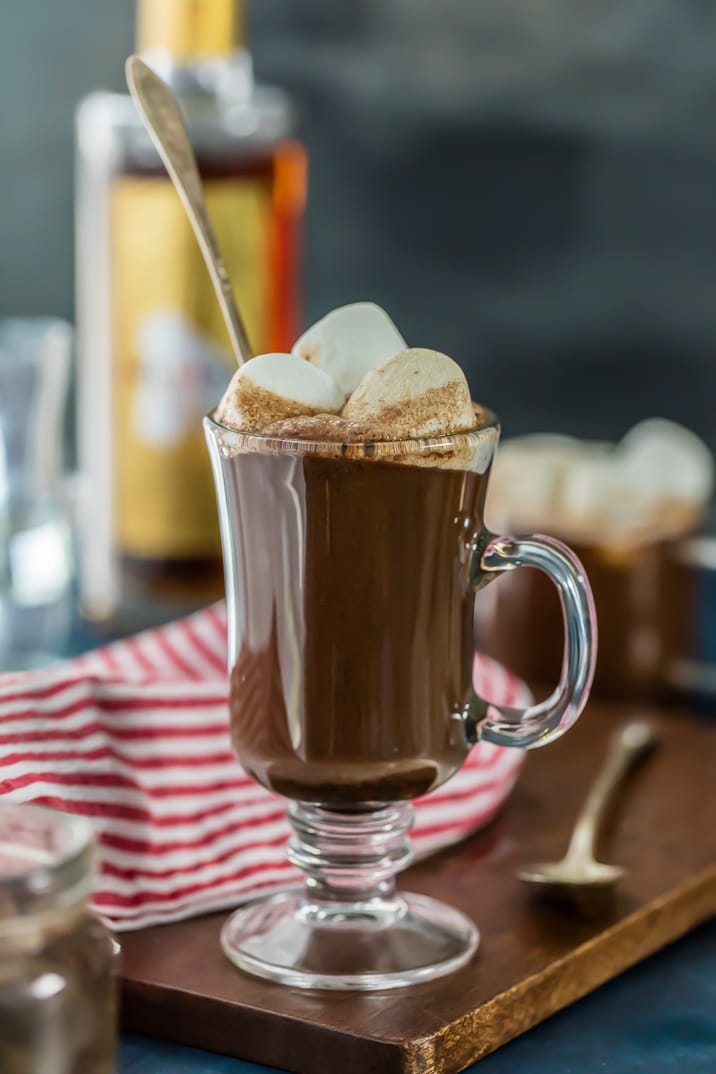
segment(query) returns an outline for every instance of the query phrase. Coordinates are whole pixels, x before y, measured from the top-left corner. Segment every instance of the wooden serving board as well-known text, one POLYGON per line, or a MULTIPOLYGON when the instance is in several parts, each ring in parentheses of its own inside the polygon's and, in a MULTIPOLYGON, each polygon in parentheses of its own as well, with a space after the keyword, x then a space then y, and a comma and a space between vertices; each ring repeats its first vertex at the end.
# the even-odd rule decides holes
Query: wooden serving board
POLYGON ((474 918, 483 935, 479 951, 467 968, 441 980, 392 992, 362 994, 302 992, 247 977, 227 963, 218 945, 223 914, 123 936, 123 1021, 127 1028, 304 1074, 452 1074, 480 1058, 673 940, 716 912, 716 723, 677 712, 654 714, 663 732, 662 746, 644 762, 620 794, 601 848, 602 859, 627 866, 629 872, 610 903, 589 916, 540 901, 513 876, 520 862, 558 858, 565 849, 568 833, 587 786, 603 756, 609 732, 635 710, 592 703, 576 728, 555 745, 531 754, 512 799, 499 818, 477 836, 406 871, 401 887, 445 900, 474 918))

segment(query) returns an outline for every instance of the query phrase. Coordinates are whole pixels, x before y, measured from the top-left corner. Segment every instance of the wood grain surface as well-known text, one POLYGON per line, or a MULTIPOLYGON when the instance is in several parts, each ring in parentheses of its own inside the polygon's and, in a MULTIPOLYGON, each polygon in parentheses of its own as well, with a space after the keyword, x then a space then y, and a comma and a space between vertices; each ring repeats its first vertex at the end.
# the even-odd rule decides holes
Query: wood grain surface
POLYGON ((540 901, 513 876, 519 863, 562 856, 573 819, 605 750, 609 732, 636 710, 592 703, 577 726, 558 743, 531 755, 511 801, 498 819, 479 835, 408 870, 401 878, 401 887, 445 900, 474 918, 482 933, 480 949, 468 967, 442 980, 394 992, 359 994, 302 992, 254 979, 233 968, 221 953, 218 937, 224 914, 123 936, 123 1025, 157 1036, 305 1074, 450 1074, 469 1065, 716 913, 716 858, 715 791, 716 725, 681 712, 652 713, 662 732, 662 747, 645 760, 618 797, 600 848, 602 859, 626 866, 629 871, 613 898, 604 904, 576 909, 540 901))

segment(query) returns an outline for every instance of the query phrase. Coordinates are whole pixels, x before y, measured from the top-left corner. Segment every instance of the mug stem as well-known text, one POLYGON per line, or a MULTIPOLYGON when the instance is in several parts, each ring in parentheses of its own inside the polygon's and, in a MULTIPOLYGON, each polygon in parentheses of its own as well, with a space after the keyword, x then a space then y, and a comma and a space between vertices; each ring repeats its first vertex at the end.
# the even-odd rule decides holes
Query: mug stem
POLYGON ((288 859, 305 874, 306 913, 325 913, 393 914, 400 909, 395 892, 395 875, 410 863, 413 855, 408 833, 413 821, 413 807, 408 803, 357 807, 348 811, 337 811, 323 806, 292 802, 289 806, 289 819, 294 831, 288 849, 288 859))

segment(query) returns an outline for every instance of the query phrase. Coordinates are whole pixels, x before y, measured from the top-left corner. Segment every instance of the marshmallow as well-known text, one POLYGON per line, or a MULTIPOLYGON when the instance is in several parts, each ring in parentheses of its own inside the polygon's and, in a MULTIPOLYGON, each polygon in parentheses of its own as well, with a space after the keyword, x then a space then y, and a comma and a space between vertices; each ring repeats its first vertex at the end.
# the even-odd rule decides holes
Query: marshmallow
POLYGON ((644 508, 638 489, 633 486, 628 477, 615 463, 612 451, 592 457, 585 451, 580 459, 575 459, 564 469, 561 487, 559 508, 562 521, 567 520, 571 526, 606 535, 611 532, 618 533, 638 527, 642 520, 644 508))
POLYGON ((382 364, 405 348, 406 343, 385 311, 373 303, 363 302, 344 306, 334 310, 312 326, 298 339, 293 348, 293 354, 331 375, 346 397, 357 387, 369 370, 382 364))
POLYGON ((515 505, 519 503, 519 524, 524 527, 535 528, 545 525, 544 520, 554 513, 559 503, 561 483, 568 457, 578 443, 566 437, 534 435, 506 441, 498 448, 488 492, 487 509, 495 528, 509 528, 515 505))
POLYGON ((331 377, 321 370, 288 354, 273 353, 256 356, 243 364, 234 375, 216 411, 217 421, 239 431, 258 432, 280 420, 305 415, 336 413, 343 403, 343 394, 331 377))
POLYGON ((457 433, 474 428, 477 423, 466 379, 460 367, 450 357, 435 351, 417 348, 404 350, 380 366, 369 371, 347 402, 342 412, 344 418, 364 424, 370 438, 378 441, 414 439, 457 433))
POLYGON ((551 528, 572 539, 605 544, 638 544, 687 532, 697 523, 713 489, 714 467, 711 451, 693 433, 674 423, 654 418, 635 426, 616 447, 599 442, 575 441, 568 438, 531 436, 508 442, 498 454, 488 501, 488 511, 499 519, 499 525, 533 529, 551 528))
POLYGON ((618 446, 616 454, 630 482, 645 499, 684 501, 701 504, 707 502, 713 490, 714 474, 713 456, 708 448, 696 435, 685 428, 665 419, 651 419, 641 422, 629 431, 618 446))

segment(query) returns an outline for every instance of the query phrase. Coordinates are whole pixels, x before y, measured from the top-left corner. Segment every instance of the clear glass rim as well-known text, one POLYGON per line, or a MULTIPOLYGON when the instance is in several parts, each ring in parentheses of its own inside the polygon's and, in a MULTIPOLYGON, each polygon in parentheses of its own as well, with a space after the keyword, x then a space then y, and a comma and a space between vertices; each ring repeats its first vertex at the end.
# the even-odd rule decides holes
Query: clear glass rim
POLYGON ((206 428, 225 439, 230 438, 232 446, 239 450, 258 453, 300 455, 309 454, 369 458, 440 454, 454 452, 462 446, 473 446, 483 438, 495 439, 500 430, 499 419, 494 412, 478 404, 473 404, 479 423, 473 429, 451 434, 441 434, 434 437, 379 441, 359 441, 321 440, 298 438, 280 438, 259 433, 238 431, 218 421, 213 410, 204 419, 206 428))
POLYGON ((95 843, 92 827, 85 818, 65 813, 32 803, 0 802, 0 887, 3 897, 0 901, 0 933, 9 918, 35 914, 60 906, 71 906, 87 898, 91 885, 95 843), (57 844, 44 852, 33 856, 31 842, 22 842, 22 826, 35 826, 38 833, 44 828, 47 835, 56 836, 57 844), (13 855, 13 849, 20 859, 26 856, 26 868, 16 865, 10 870, 2 868, 2 853, 13 855), (13 823, 17 830, 12 832, 13 823))

